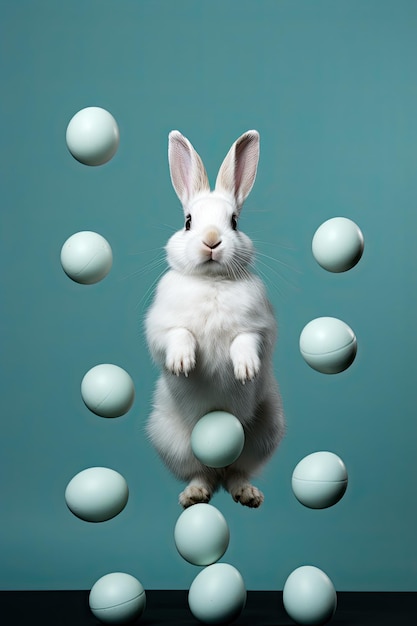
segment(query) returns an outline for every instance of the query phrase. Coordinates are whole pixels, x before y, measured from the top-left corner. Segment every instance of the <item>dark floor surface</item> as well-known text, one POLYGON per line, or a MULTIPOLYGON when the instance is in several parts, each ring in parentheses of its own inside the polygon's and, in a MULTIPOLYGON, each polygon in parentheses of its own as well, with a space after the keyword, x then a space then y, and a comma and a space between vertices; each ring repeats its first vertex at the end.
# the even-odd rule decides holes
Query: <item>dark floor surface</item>
MULTIPOLYGON (((100 622, 91 614, 88 605, 88 591, 1 591, 0 596, 0 623, 5 626, 31 626, 37 624, 44 626, 99 626, 100 622)), ((339 592, 337 610, 330 624, 336 626, 417 626, 417 593, 397 592, 339 592)), ((187 603, 187 591, 162 591, 152 590, 146 592, 147 604, 145 612, 137 623, 141 626, 184 626, 201 624, 192 616, 187 603)), ((234 622, 237 626, 289 626, 295 623, 287 616, 282 603, 282 592, 264 591, 249 591, 246 606, 239 619, 234 622)))

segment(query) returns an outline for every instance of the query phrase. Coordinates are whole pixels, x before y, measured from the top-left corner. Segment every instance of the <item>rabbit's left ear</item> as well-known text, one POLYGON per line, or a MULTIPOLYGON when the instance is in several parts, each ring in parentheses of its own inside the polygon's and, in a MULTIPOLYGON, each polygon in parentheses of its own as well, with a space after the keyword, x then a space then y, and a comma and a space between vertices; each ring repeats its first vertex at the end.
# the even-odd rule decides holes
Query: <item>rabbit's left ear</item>
POLYGON ((250 130, 243 134, 232 146, 225 158, 220 168, 216 181, 215 190, 223 193, 230 194, 234 197, 237 209, 240 210, 245 200, 249 194, 255 181, 259 156, 259 133, 255 130, 250 130))

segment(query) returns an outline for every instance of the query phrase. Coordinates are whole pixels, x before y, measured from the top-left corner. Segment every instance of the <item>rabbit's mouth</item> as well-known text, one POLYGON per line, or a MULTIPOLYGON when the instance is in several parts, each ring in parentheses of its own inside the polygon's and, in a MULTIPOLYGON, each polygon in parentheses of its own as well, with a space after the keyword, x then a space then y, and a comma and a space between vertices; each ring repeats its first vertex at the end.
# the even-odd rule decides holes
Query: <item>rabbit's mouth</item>
POLYGON ((222 250, 217 246, 213 247, 213 248, 205 245, 202 251, 202 264, 221 263, 223 256, 222 250))
POLYGON ((209 276, 220 278, 235 279, 239 278, 241 272, 234 268, 224 261, 218 260, 212 258, 207 260, 200 266, 202 272, 209 276))
POLYGON ((222 265, 220 261, 212 257, 210 257, 203 261, 202 265, 208 267, 219 267, 222 265))
POLYGON ((198 268, 199 272, 204 274, 211 275, 218 275, 227 274, 227 270, 225 266, 221 261, 211 257, 205 259, 199 264, 198 268))

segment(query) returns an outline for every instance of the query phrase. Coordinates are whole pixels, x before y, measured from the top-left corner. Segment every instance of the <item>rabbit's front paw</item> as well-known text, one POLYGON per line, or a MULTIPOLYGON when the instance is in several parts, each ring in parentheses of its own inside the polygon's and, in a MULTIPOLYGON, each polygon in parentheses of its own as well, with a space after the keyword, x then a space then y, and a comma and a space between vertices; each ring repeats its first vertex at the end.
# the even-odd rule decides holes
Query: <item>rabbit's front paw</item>
POLYGON ((184 329, 176 329, 175 334, 174 341, 171 342, 167 349, 165 365, 170 372, 178 376, 181 374, 188 376, 189 372, 195 367, 196 361, 196 343, 192 334, 188 331, 184 329))
POLYGON ((233 364, 234 368, 234 372, 235 378, 243 384, 247 381, 250 381, 254 379, 258 373, 260 368, 260 358, 256 355, 247 355, 246 358, 242 354, 242 357, 234 360, 233 364))
POLYGON ((230 347, 230 354, 233 365, 235 378, 243 384, 254 379, 259 372, 261 363, 258 353, 257 346, 257 338, 255 334, 251 333, 242 333, 235 338, 230 347))
POLYGON ((189 372, 195 367, 195 356, 193 352, 182 351, 175 354, 167 355, 166 362, 166 366, 169 371, 174 374, 178 376, 181 374, 188 376, 189 372))

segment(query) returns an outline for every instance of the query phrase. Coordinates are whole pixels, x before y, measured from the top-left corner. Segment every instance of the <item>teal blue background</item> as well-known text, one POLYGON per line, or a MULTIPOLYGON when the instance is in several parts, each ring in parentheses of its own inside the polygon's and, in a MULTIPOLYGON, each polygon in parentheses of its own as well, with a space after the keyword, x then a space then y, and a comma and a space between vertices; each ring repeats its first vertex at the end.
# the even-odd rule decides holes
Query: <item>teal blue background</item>
POLYGON ((4 589, 87 589, 104 573, 122 570, 136 575, 146 588, 187 588, 199 570, 176 553, 172 531, 180 511, 176 498, 182 486, 167 473, 143 434, 157 373, 148 355, 141 325, 157 278, 163 267, 163 246, 172 232, 182 226, 182 212, 170 182, 167 161, 167 134, 173 127, 183 131, 201 154, 212 181, 230 144, 245 130, 256 127, 261 135, 261 157, 257 181, 242 213, 241 228, 253 238, 260 254, 258 263, 277 314, 280 330, 275 363, 287 414, 288 432, 282 446, 257 482, 267 498, 259 511, 244 509, 223 492, 212 499, 230 524, 231 543, 223 560, 239 568, 249 589, 280 589, 293 568, 312 563, 327 572, 338 590, 413 590, 417 589, 416 432, 417 4, 414 0, 218 1, 33 1, 1 2, 1 355, 1 531, 0 586, 4 589), (73 517, 64 503, 66 483, 80 470, 97 464, 114 468, 126 477, 131 500, 120 516, 101 524, 90 524, 73 517), (339 317, 352 327, 358 338, 358 357, 350 369, 334 377, 310 370, 298 352, 299 333, 309 320, 324 315, 339 317), (298 460, 316 450, 330 450, 342 456, 349 471, 349 487, 343 500, 333 508, 316 512, 301 506, 291 493, 290 478, 298 460), (93 104, 108 109, 120 123, 121 141, 117 155, 107 165, 91 169, 73 160, 65 145, 68 120, 80 109, 93 104), (80 397, 80 381, 87 370, 102 361, 122 365, 135 380, 136 402, 127 416, 107 421, 88 412, 80 397), (318 266, 311 254, 311 238, 322 221, 340 214, 355 220, 363 231, 366 244, 361 262, 346 274, 332 275, 318 266), (107 278, 95 286, 82 286, 69 281, 59 263, 60 250, 67 237, 80 230, 95 230, 107 238, 114 251, 114 267, 107 278))

